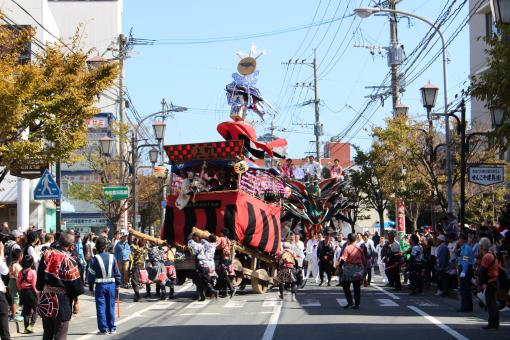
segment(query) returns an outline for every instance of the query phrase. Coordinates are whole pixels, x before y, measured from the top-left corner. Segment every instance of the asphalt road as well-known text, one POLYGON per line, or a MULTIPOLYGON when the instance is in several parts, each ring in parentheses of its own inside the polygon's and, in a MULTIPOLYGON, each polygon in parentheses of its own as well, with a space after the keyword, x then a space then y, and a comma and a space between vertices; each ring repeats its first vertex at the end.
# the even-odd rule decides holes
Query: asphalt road
MULTIPOLYGON (((194 301, 194 286, 187 284, 178 288, 175 300, 142 300, 137 303, 132 303, 132 293, 126 289, 121 292, 121 317, 118 323, 118 334, 104 337, 114 339, 180 339, 240 339, 244 340, 295 339, 397 339, 405 337, 411 340, 424 339, 510 339, 510 313, 501 314, 501 328, 496 331, 486 331, 481 328, 486 324, 486 313, 475 305, 475 313, 457 314, 458 300, 442 298, 429 294, 410 296, 404 292, 394 293, 378 286, 362 288, 361 308, 357 310, 340 308, 346 303, 340 287, 319 287, 313 282, 297 293, 297 302, 291 302, 289 293, 282 302, 278 297, 276 288, 264 295, 253 294, 249 289, 244 293, 239 293, 232 299, 207 300, 203 302, 194 301)), ((69 339, 95 339, 97 330, 94 301, 91 296, 83 296, 79 315, 71 321, 69 339)), ((40 339, 42 330, 39 321, 34 335, 15 334, 15 324, 11 322, 11 335, 28 339, 40 339)))

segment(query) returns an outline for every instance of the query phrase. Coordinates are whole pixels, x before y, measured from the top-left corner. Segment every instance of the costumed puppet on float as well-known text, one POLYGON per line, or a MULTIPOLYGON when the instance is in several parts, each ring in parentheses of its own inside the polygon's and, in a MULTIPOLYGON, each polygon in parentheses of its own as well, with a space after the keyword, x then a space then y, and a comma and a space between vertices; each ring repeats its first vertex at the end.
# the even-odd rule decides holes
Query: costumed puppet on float
POLYGON ((231 107, 230 118, 233 120, 218 124, 217 129, 221 136, 227 140, 243 140, 245 149, 255 158, 263 159, 265 155, 272 157, 285 158, 277 151, 287 145, 286 139, 277 139, 268 143, 264 143, 257 141, 255 130, 252 126, 245 121, 248 111, 255 112, 263 121, 266 114, 273 115, 277 112, 272 105, 262 96, 258 88, 255 87, 259 73, 257 69, 257 59, 264 53, 257 53, 255 45, 253 43, 249 53, 245 58, 239 51, 237 54, 241 59, 238 64, 237 68, 238 72, 232 74, 233 81, 226 86, 226 92, 227 100, 231 107))

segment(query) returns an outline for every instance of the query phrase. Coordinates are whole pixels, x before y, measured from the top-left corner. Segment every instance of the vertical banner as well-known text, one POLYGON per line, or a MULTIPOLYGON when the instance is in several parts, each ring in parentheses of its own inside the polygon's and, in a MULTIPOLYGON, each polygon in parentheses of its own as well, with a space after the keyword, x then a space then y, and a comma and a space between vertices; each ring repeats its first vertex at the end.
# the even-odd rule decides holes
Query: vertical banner
POLYGON ((396 216, 398 241, 403 240, 405 232, 405 207, 403 199, 397 197, 396 202, 396 216))

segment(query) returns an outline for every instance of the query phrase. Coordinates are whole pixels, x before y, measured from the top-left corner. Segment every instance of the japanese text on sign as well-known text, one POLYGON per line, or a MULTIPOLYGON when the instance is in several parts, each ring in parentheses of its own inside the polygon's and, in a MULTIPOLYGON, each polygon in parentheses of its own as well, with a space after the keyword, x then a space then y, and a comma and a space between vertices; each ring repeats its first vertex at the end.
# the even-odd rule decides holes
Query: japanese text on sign
POLYGON ((504 182, 504 167, 500 166, 494 166, 490 167, 469 167, 469 176, 468 178, 469 182, 475 183, 481 185, 492 185, 504 182))

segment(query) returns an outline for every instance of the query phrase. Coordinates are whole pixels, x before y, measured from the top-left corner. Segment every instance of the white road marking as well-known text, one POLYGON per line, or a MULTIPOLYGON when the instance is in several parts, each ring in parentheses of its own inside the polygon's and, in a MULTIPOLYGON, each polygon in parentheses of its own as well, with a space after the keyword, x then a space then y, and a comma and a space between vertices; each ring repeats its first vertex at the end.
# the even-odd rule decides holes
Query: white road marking
POLYGON ((374 285, 370 286, 382 292, 390 297, 395 300, 399 300, 401 298, 397 296, 376 285, 374 285))
POLYGON ((211 300, 206 300, 202 301, 195 301, 189 304, 184 308, 186 309, 197 309, 202 308, 206 306, 210 303, 211 300))
POLYGON ((263 303, 262 307, 276 307, 281 300, 274 298, 266 297, 265 301, 263 303))
POLYGON ((221 313, 207 312, 204 312, 200 313, 184 313, 176 315, 177 316, 206 316, 221 315, 221 313))
POLYGON ((281 312, 282 306, 283 305, 282 301, 274 301, 277 303, 273 310, 272 314, 262 338, 262 340, 272 340, 276 329, 279 317, 281 312))
POLYGON ((230 300, 222 307, 227 308, 243 308, 247 300, 230 300))
POLYGON ((316 300, 306 299, 303 304, 300 305, 303 307, 320 307, 321 305, 320 301, 318 300, 316 300))
POLYGON ((376 301, 378 301, 380 307, 398 307, 399 305, 399 304, 390 299, 376 299, 376 301))
POLYGON ((336 299, 337 303, 341 306, 339 307, 345 307, 343 306, 347 305, 347 300, 344 298, 338 298, 336 299))
POLYGON ((134 303, 130 304, 127 308, 127 309, 131 309, 132 307, 136 306, 136 303, 134 303))
POLYGON ((436 307, 440 305, 429 302, 420 302, 419 301, 418 306, 425 307, 436 307))
MULTIPOLYGON (((153 305, 151 305, 143 309, 136 312, 125 318, 123 318, 117 322, 116 323, 117 327, 122 324, 127 322, 134 318, 139 317, 141 317, 143 313, 160 306, 163 305, 170 306, 176 302, 166 302, 164 303, 160 302, 153 305)), ((95 336, 97 332, 97 330, 95 331, 90 333, 86 335, 80 337, 75 340, 85 340, 95 336)))
MULTIPOLYGON (((116 322, 116 326, 119 327, 118 326, 131 320, 134 318, 141 317, 143 313, 150 310, 164 305, 164 306, 168 307, 176 303, 172 301, 172 302, 161 301, 157 303, 150 305, 143 309, 136 312, 125 318, 122 318, 116 322)), ((93 337, 96 336, 97 330, 95 331, 85 335, 78 338, 75 339, 77 340, 85 340, 93 337)), ((193 285, 190 283, 188 283, 177 290, 177 292, 181 292, 186 290, 193 285)))
POLYGON ((442 322, 426 313, 420 309, 414 306, 406 306, 410 309, 414 311, 418 314, 437 326, 458 340, 467 340, 469 339, 448 326, 442 323, 442 322))

